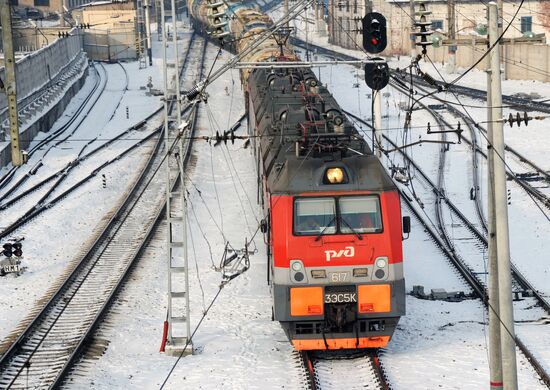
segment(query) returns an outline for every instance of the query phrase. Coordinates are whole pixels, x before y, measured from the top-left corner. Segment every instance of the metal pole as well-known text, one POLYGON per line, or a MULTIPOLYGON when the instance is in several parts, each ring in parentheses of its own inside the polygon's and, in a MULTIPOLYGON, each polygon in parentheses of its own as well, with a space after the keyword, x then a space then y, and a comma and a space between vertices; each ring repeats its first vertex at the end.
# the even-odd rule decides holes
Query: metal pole
POLYGON ((487 137, 489 141, 487 157, 487 171, 488 231, 489 293, 489 346, 490 390, 503 390, 502 367, 502 359, 501 348, 499 302, 498 263, 496 241, 496 226, 494 208, 494 198, 495 194, 493 168, 494 158, 491 145, 493 145, 493 130, 492 123, 493 117, 491 104, 492 98, 491 89, 492 85, 491 80, 491 71, 489 67, 487 74, 487 137))
POLYGON ((310 59, 309 54, 308 41, 309 43, 308 32, 308 9, 307 6, 304 10, 305 24, 305 32, 306 50, 306 60, 309 61, 310 59))
POLYGON ((373 113, 375 121, 375 129, 376 147, 378 159, 382 157, 382 106, 381 91, 373 91, 374 105, 374 113, 373 113))
MULTIPOLYGON (((183 265, 185 269, 185 279, 184 283, 186 287, 185 301, 186 313, 186 336, 188 341, 191 337, 190 316, 190 293, 189 288, 188 255, 187 232, 188 227, 187 208, 187 193, 186 186, 184 161, 185 137, 181 136, 180 139, 180 152, 181 160, 179 164, 182 196, 181 194, 182 208, 182 231, 183 253, 183 265)), ((183 131, 189 131, 189 127, 188 127, 183 131)), ((192 345, 189 341, 190 345, 192 351, 192 345)))
POLYGON ((150 17, 150 7, 149 0, 144 0, 145 16, 146 39, 147 53, 149 60, 149 66, 152 66, 152 42, 151 38, 150 17))
POLYGON ((8 0, 0 0, 0 19, 2 27, 2 38, 4 54, 4 63, 5 71, 4 90, 7 96, 9 117, 12 166, 21 166, 24 162, 23 156, 20 149, 19 138, 19 131, 16 82, 15 61, 11 21, 11 12, 8 0))
MULTIPOLYGON (((503 383, 506 390, 517 390, 517 372, 515 344, 514 318, 512 296, 510 256, 506 183, 504 140, 503 131, 503 122, 493 122, 493 135, 491 153, 493 153, 493 166, 488 168, 493 169, 495 196, 494 209, 496 225, 496 239, 498 259, 498 273, 501 333, 503 383)), ((489 34, 490 46, 496 45, 490 53, 491 69, 491 95, 492 117, 494 121, 502 118, 502 99, 500 69, 500 60, 498 39, 497 14, 497 4, 492 2, 488 4, 489 14, 489 34)))
MULTIPOLYGON (((448 39, 453 40, 456 38, 455 27, 455 0, 448 0, 448 39)), ((457 48, 456 44, 452 44, 454 45, 449 45, 448 50, 448 56, 449 60, 448 65, 448 72, 453 73, 456 71, 456 54, 457 48)))
POLYGON ((416 59, 416 36, 413 34, 416 30, 416 26, 415 22, 416 22, 415 10, 414 1, 410 0, 411 31, 410 30, 411 50, 411 57, 413 60, 416 59))
MULTIPOLYGON (((168 98, 169 100, 168 83, 167 60, 167 39, 165 25, 165 11, 164 0, 159 0, 161 18, 159 26, 158 26, 162 36, 163 68, 164 102, 164 121, 165 153, 168 154, 170 150, 169 125, 168 98)), ((166 213, 168 221, 171 211, 171 201, 170 168, 168 157, 165 162, 167 175, 166 182, 166 213)), ((171 277, 167 277, 167 317, 171 322, 172 314, 172 302, 171 298, 172 284, 171 277)), ((172 231, 168 231, 167 234, 167 266, 168 270, 167 275, 170 276, 172 255, 171 238, 172 231)), ((169 344, 172 344, 172 328, 169 324, 167 338, 169 344)), ((168 223, 168 229, 170 230, 170 224, 168 223)))
POLYGON ((177 116, 176 114, 177 122, 177 126, 179 126, 181 122, 181 103, 180 88, 179 65, 179 59, 177 39, 177 22, 176 15, 175 0, 171 0, 171 6, 172 28, 173 32, 172 33, 173 53, 175 64, 174 68, 175 70, 175 92, 176 102, 177 116))
MULTIPOLYGON (((285 17, 288 17, 289 11, 289 0, 284 0, 284 13, 285 17)), ((286 24, 286 28, 290 27, 289 26, 289 21, 287 21, 286 24)))

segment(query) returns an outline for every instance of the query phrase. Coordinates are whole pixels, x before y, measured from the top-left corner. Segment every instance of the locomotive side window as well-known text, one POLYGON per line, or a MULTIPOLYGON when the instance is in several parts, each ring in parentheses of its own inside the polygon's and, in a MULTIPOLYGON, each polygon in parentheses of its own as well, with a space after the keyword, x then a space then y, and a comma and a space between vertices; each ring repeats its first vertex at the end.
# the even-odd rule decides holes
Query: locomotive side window
POLYGON ((345 197, 339 198, 340 224, 340 232, 345 234, 354 233, 369 233, 382 231, 382 225, 379 200, 377 196, 359 196, 355 197, 345 197))
POLYGON ((335 198, 304 198, 295 200, 294 215, 294 233, 300 235, 316 235, 322 232, 325 234, 334 234, 336 231, 336 215, 335 198))

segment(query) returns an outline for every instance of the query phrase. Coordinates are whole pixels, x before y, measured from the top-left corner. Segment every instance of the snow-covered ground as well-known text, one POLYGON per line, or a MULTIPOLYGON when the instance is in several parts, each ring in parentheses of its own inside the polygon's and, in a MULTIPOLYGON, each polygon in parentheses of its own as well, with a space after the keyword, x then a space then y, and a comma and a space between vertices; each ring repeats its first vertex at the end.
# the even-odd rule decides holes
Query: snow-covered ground
MULTIPOLYGON (((271 320, 271 300, 266 280, 265 244, 261 235, 255 237, 250 270, 223 288, 194 338, 195 354, 180 359, 159 353, 166 303, 165 226, 161 226, 95 337, 105 348, 103 355, 87 354, 83 368, 71 377, 70 388, 96 389, 119 388, 146 389, 159 388, 167 377, 166 388, 215 389, 295 389, 303 387, 302 371, 280 326, 271 320)), ((193 329, 220 288, 221 275, 211 265, 219 263, 226 240, 238 249, 256 232, 261 213, 256 203, 256 184, 252 152, 241 143, 216 146, 202 141, 195 141, 186 185, 190 195, 189 228, 191 287, 191 320, 193 329)), ((468 300, 458 303, 427 301, 407 297, 407 312, 381 359, 393 389, 488 389, 488 334, 486 312, 480 300, 468 300)), ((0 337, 5 337, 24 317, 63 272, 125 190, 146 152, 140 149, 108 169, 107 189, 103 189, 99 177, 17 234, 25 236, 24 247, 26 272, 19 277, 0 278, 0 309, 7 314, 0 318, 0 337)), ((155 67, 139 70, 136 63, 125 64, 130 80, 130 87, 111 121, 107 121, 122 90, 118 64, 106 66, 114 81, 108 85, 112 93, 104 98, 80 137, 87 139, 100 134, 102 139, 111 137, 154 110, 160 104, 158 98, 148 97, 139 88, 151 76, 156 87, 161 87, 160 46, 155 38, 155 67), (127 104, 131 120, 124 119, 127 104)), ((510 209, 512 258, 536 287, 550 294, 546 281, 550 267, 547 262, 549 223, 523 192, 509 183, 513 194, 510 209)), ((444 287, 448 291, 470 291, 414 219, 411 238, 404 242, 407 291, 414 285, 423 285, 427 289, 444 287)), ((198 135, 209 135, 228 128, 245 111, 238 71, 232 69, 208 87, 209 101, 200 107, 198 135)), ((351 87, 361 75, 352 67, 327 67, 316 70, 344 108, 365 118, 370 118, 370 92, 361 80, 357 89, 351 87)), ((475 217, 468 192, 472 184, 467 145, 451 145, 448 155, 446 186, 448 195, 468 216, 475 217)), ((506 141, 549 170, 550 164, 543 156, 550 142, 543 122, 531 122, 528 128, 506 130, 506 141)), ((383 100, 384 126, 389 137, 401 141, 404 113, 397 107, 407 97, 389 87, 383 100)), ((517 325, 516 331, 550 369, 548 326, 531 322, 517 325)), ((435 181, 439 146, 426 144, 409 150, 435 181)), ((518 353, 519 382, 522 389, 543 389, 531 367, 518 353)), ((424 132, 427 122, 435 122, 426 111, 414 111, 412 140, 431 138, 424 132)), ((550 86, 540 83, 504 81, 505 92, 528 86, 545 98, 550 96, 550 86)), ((485 79, 485 73, 474 71, 463 78, 462 83, 480 88, 485 79)), ((72 159, 73 148, 58 147, 50 162, 72 159)), ((471 116, 485 120, 484 109, 470 109, 471 116)), ((209 64, 213 61, 217 48, 211 46, 208 52, 209 64)), ((231 57, 226 52, 217 61, 218 67, 231 57)), ((479 101, 461 98, 462 103, 482 105, 479 101)), ((108 152, 118 153, 114 145, 108 152)), ((239 131, 244 135, 246 122, 239 131)), ((185 46, 186 32, 181 47, 185 46)))

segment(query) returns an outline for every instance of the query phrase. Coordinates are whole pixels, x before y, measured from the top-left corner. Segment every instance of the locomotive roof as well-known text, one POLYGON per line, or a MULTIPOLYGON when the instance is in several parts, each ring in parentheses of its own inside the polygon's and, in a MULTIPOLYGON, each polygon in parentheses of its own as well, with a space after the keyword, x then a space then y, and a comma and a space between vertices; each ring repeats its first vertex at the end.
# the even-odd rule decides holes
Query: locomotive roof
POLYGON ((255 132, 258 137, 254 142, 259 143, 259 155, 270 192, 292 194, 308 192, 347 191, 371 191, 375 192, 395 190, 395 184, 363 138, 349 121, 334 98, 309 69, 291 69, 275 71, 255 69, 249 79, 249 120, 256 124, 255 132), (327 169, 336 167, 343 169, 346 177, 345 184, 329 184, 324 180, 327 169))

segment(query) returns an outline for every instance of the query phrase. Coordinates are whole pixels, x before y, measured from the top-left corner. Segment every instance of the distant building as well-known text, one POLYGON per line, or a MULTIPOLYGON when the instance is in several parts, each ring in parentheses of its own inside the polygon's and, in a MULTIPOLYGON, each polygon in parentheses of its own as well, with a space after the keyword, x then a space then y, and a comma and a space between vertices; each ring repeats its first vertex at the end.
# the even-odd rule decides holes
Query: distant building
MULTIPOLYGON (((388 45, 383 54, 390 55, 409 55, 411 46, 410 34, 411 30, 410 0, 330 0, 328 5, 329 41, 340 46, 353 49, 362 46, 362 38, 358 30, 362 25, 354 20, 362 18, 368 10, 372 9, 383 14, 387 21, 387 29, 388 45)), ((503 18, 505 27, 512 19, 511 25, 505 37, 520 37, 527 32, 540 33, 545 33, 547 38, 550 39, 550 1, 542 1, 526 0, 514 19, 520 0, 504 2, 503 18)), ((486 17, 486 2, 467 0, 455 0, 455 29, 458 37, 479 36, 478 31, 482 31, 487 22, 486 17)), ((432 24, 432 29, 440 33, 442 37, 446 36, 449 22, 447 17, 448 1, 444 0, 427 0, 426 4, 432 13, 428 17, 432 24)))
POLYGON ((15 6, 21 8, 35 9, 39 10, 42 14, 42 16, 46 16, 50 14, 58 14, 63 12, 63 0, 10 0, 10 5, 15 6))
POLYGON ((345 48, 356 49, 360 48, 362 44, 362 37, 359 31, 361 27, 360 19, 368 12, 372 9, 371 0, 328 0, 328 19, 329 43, 331 43, 345 48))

